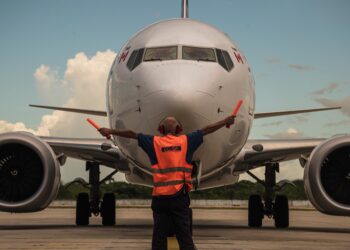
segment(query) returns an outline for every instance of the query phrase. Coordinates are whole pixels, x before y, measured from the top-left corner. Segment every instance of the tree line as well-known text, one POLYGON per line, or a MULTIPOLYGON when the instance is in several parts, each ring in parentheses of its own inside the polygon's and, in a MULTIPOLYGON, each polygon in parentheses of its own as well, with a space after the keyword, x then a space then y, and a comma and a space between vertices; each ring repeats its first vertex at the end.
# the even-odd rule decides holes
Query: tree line
MULTIPOLYGON (((263 187, 260 183, 243 180, 238 183, 212 189, 199 191, 194 191, 190 193, 191 199, 209 199, 232 200, 247 200, 251 194, 263 194, 263 187)), ((114 193, 117 199, 151 199, 152 195, 152 188, 143 186, 135 185, 124 182, 113 182, 101 185, 101 194, 106 193, 114 193)), ((307 198, 304 189, 304 185, 302 180, 295 180, 293 182, 295 186, 289 185, 285 186, 282 190, 277 191, 277 193, 287 195, 290 200, 307 200, 307 198)), ((66 188, 62 184, 56 199, 61 200, 75 200, 79 192, 88 192, 88 189, 78 184, 73 184, 66 188)))

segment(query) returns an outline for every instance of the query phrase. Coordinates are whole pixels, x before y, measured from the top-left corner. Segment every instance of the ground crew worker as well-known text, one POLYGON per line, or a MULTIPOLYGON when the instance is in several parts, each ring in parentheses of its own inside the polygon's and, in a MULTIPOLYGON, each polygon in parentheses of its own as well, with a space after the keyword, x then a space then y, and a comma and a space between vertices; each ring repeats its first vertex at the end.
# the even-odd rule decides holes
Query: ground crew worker
POLYGON ((158 130, 163 136, 157 136, 138 134, 131 130, 125 130, 102 128, 98 130, 104 137, 113 134, 119 136, 138 140, 138 144, 147 154, 152 164, 154 188, 152 194, 152 205, 154 224, 152 243, 152 250, 167 250, 167 244, 168 223, 169 219, 173 222, 175 234, 182 250, 190 250, 195 249, 190 229, 190 211, 189 209, 190 201, 188 193, 192 187, 191 177, 192 169, 191 163, 193 154, 203 141, 203 136, 211 133, 225 126, 231 126, 234 122, 235 116, 230 116, 225 119, 196 131, 185 135, 181 135, 182 127, 179 121, 174 117, 167 117, 160 122, 158 130))

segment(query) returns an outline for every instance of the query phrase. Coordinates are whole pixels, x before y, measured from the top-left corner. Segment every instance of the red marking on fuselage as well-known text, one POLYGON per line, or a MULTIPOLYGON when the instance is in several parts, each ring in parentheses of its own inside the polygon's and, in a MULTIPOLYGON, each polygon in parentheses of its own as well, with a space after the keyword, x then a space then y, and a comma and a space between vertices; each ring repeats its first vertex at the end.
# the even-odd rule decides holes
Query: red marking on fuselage
POLYGON ((124 51, 120 57, 119 60, 118 64, 119 63, 122 61, 124 62, 126 59, 128 55, 129 51, 129 50, 125 51, 124 51))
POLYGON ((240 63, 244 64, 244 62, 240 54, 241 53, 236 52, 238 53, 234 52, 234 54, 236 58, 238 63, 240 63))

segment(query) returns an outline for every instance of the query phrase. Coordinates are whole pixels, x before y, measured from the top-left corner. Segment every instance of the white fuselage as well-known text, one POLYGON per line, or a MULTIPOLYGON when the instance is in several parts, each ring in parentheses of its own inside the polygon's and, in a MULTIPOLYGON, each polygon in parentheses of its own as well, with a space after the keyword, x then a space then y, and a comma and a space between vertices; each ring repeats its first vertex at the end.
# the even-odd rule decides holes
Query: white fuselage
MULTIPOLYGON (((159 22, 147 27, 131 38, 121 50, 111 68, 107 90, 107 109, 111 128, 127 128, 146 134, 159 134, 157 130, 160 120, 167 116, 175 116, 183 125, 184 133, 188 133, 224 118, 230 114, 239 99, 244 101, 237 117, 235 125, 229 129, 225 128, 205 137, 203 144, 194 155, 194 160, 200 161, 202 166, 202 175, 209 174, 219 167, 227 163, 237 155, 247 140, 254 116, 255 102, 255 90, 253 77, 249 66, 244 56, 237 46, 226 34, 209 25, 189 19, 173 19, 159 22), (182 48, 185 46, 218 49, 228 52, 235 66, 229 72, 217 62, 190 60, 183 59, 182 48), (131 71, 127 65, 129 59, 133 51, 142 48, 154 48, 167 46, 177 46, 176 60, 165 60, 143 61, 131 71)), ((136 141, 116 137, 115 140, 119 148, 127 155, 144 168, 150 168, 150 162, 143 150, 139 148, 136 141)), ((126 176, 129 181, 133 182, 132 176, 126 176)))

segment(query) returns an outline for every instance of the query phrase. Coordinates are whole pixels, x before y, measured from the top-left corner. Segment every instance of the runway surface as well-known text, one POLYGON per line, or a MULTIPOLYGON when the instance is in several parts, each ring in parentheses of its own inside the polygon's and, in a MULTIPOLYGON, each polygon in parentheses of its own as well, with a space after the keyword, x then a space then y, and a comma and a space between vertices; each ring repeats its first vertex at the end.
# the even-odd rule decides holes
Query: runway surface
MULTIPOLYGON (((100 226, 101 219, 93 217, 90 226, 84 227, 78 227, 74 225, 75 219, 75 210, 71 208, 50 208, 38 213, 24 214, 12 214, 0 212, 0 249, 129 249, 150 249, 152 230, 152 216, 150 208, 123 208, 117 209, 117 225, 113 227, 104 227, 100 226)), ((350 217, 337 217, 324 215, 314 210, 299 210, 291 211, 290 229, 274 229, 273 220, 265 219, 263 229, 251 229, 247 227, 247 211, 240 209, 194 209, 194 240, 198 249, 242 249, 246 250, 253 249, 304 249, 315 250, 325 249, 329 250, 336 249, 350 249, 350 217)))

